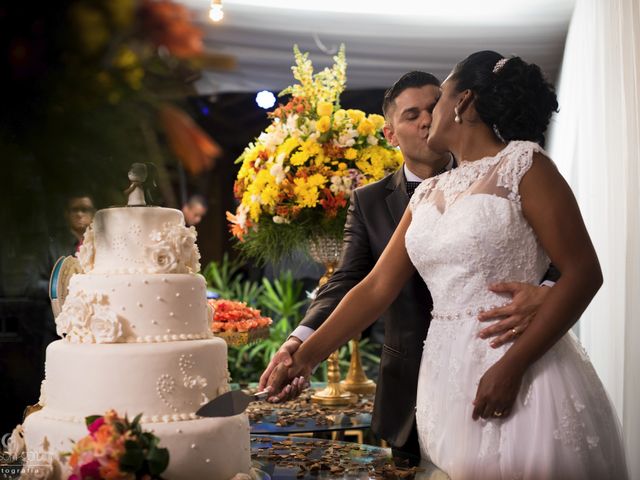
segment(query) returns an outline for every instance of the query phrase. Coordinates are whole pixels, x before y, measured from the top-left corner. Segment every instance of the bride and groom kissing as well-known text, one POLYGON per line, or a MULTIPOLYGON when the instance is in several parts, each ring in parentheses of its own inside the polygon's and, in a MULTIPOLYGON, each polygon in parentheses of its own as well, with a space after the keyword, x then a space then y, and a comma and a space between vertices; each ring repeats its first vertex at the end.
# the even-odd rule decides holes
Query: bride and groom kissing
POLYGON ((305 387, 312 369, 335 349, 383 315, 385 335, 371 429, 398 453, 425 457, 454 479, 625 479, 627 474, 619 422, 596 372, 570 330, 603 282, 599 263, 572 192, 541 146, 550 119, 558 107, 555 92, 536 65, 483 50, 458 63, 442 85, 430 74, 414 71, 403 76, 386 92, 383 103, 385 137, 402 151, 406 165, 385 179, 352 192, 340 267, 318 293, 302 322, 276 354, 260 380, 261 387, 270 386, 273 402, 293 397, 305 387))

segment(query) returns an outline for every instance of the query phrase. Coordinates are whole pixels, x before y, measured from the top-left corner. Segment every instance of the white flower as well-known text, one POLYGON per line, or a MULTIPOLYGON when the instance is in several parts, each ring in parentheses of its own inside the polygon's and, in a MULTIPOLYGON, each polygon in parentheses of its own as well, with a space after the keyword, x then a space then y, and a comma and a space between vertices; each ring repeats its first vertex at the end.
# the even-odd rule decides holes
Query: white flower
POLYGON ((55 319, 57 334, 62 337, 64 334, 68 334, 74 327, 85 327, 89 321, 92 312, 92 308, 85 295, 80 293, 75 295, 67 297, 63 305, 61 313, 55 319))
POLYGON ((273 222, 277 224, 287 224, 291 222, 287 219, 281 216, 276 215, 272 217, 273 222))
POLYGON ((357 129, 349 128, 344 130, 342 134, 339 137, 337 141, 338 145, 342 147, 352 147, 355 143, 355 139, 358 135, 357 129))
POLYGON ((170 273, 175 271, 178 267, 178 261, 174 250, 169 243, 163 241, 146 247, 146 260, 152 274, 153 273, 170 273))
POLYGON ((2 438, 3 445, 6 449, 6 453, 12 458, 10 459, 16 460, 21 457, 26 450, 26 446, 24 438, 24 430, 22 425, 17 425, 12 432, 7 442, 5 443, 5 437, 2 438))
POLYGON ((271 167, 270 172, 273 177, 274 177, 276 184, 281 184, 286 177, 283 167, 284 166, 280 163, 276 163, 271 167))
POLYGON ((293 114, 286 118, 288 119, 287 120, 285 126, 287 132, 293 136, 295 134, 299 134, 297 123, 299 117, 297 114, 293 114))
POLYGON ((122 334, 122 325, 116 314, 109 307, 102 305, 96 305, 94 308, 94 312, 89 327, 90 330, 96 343, 115 343, 122 334))
POLYGON ((369 135, 367 138, 367 143, 370 145, 378 145, 379 141, 377 137, 373 135, 369 135))
POLYGON ((95 238, 92 226, 94 225, 92 223, 85 231, 83 238, 83 241, 76 255, 77 258, 84 273, 88 273, 93 269, 95 254, 95 238))

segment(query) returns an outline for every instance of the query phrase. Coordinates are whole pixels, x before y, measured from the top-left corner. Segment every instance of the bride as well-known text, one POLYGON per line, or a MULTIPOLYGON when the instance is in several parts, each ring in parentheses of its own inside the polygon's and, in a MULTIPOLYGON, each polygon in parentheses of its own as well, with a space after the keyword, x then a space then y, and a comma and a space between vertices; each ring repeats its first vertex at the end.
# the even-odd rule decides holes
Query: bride
POLYGON ((307 378, 317 364, 377 318, 392 301, 416 268, 427 284, 435 303, 424 349, 417 389, 417 422, 422 454, 453 479, 627 479, 627 474, 619 422, 597 374, 574 335, 570 331, 601 285, 602 276, 598 260, 571 190, 541 147, 552 112, 558 108, 555 94, 537 66, 489 51, 477 52, 458 64, 444 83, 434 114, 427 145, 436 152, 451 152, 458 161, 458 168, 424 181, 416 191, 390 243, 371 273, 343 299, 331 316, 294 354, 292 367, 278 366, 268 384, 282 396, 297 390, 301 376, 307 378), (529 328, 507 345, 493 350, 477 335, 481 328, 477 313, 509 301, 488 290, 487 286, 497 281, 538 282, 550 261, 563 273, 529 328))

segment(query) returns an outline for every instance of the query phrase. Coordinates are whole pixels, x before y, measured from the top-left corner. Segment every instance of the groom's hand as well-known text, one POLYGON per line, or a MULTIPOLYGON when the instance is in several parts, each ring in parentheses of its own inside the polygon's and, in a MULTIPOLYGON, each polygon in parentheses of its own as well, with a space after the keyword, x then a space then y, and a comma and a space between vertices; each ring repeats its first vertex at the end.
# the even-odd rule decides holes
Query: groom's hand
POLYGON ((512 295, 512 301, 507 305, 483 312, 477 317, 481 321, 490 321, 501 318, 501 320, 480 331, 478 335, 482 338, 491 338, 491 347, 496 348, 516 338, 529 326, 549 292, 550 287, 514 282, 492 284, 489 288, 494 293, 508 293, 512 295))
POLYGON ((261 376, 259 382, 259 390, 264 390, 271 375, 276 367, 281 363, 290 368, 293 362, 292 359, 293 354, 297 351, 302 342, 296 337, 293 336, 286 340, 272 358, 269 364, 261 376))

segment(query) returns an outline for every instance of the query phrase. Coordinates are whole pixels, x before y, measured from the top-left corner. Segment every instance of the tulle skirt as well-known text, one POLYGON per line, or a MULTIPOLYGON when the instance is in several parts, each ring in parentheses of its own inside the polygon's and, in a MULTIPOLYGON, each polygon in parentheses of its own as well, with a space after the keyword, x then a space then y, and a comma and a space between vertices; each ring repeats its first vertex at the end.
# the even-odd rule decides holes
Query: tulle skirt
POLYGON ((472 316, 452 320, 434 319, 431 323, 423 354, 418 386, 416 415, 422 455, 448 474, 452 480, 470 479, 485 480, 511 479, 534 480, 564 479, 624 480, 628 478, 620 425, 612 405, 588 357, 573 334, 568 333, 529 369, 523 380, 520 392, 510 415, 504 419, 472 420, 474 400, 480 378, 504 353, 510 345, 492 350, 487 340, 478 338, 476 333, 487 324, 481 324, 472 316))

